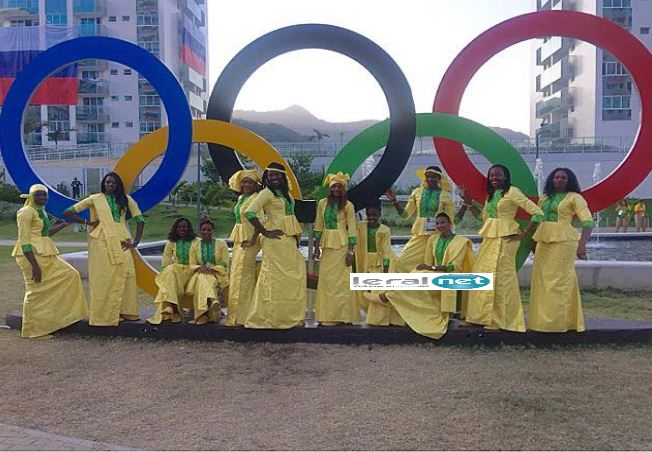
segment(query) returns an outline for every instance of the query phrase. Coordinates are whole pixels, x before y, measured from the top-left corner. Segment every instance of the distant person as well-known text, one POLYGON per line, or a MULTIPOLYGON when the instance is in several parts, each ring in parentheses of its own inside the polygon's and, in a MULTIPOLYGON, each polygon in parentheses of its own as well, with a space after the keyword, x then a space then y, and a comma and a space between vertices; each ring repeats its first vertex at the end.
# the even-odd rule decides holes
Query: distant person
POLYGON ((74 177, 73 181, 71 183, 72 193, 72 197, 75 199, 79 199, 81 195, 81 188, 83 184, 79 181, 77 177, 74 177))
POLYGON ((618 204, 616 211, 616 233, 620 232, 620 228, 622 227, 625 234, 628 228, 629 221, 630 209, 626 200, 621 200, 618 204))
POLYGON ((634 215, 635 222, 636 232, 646 232, 645 218, 646 216, 646 205, 643 200, 639 200, 633 207, 634 215))

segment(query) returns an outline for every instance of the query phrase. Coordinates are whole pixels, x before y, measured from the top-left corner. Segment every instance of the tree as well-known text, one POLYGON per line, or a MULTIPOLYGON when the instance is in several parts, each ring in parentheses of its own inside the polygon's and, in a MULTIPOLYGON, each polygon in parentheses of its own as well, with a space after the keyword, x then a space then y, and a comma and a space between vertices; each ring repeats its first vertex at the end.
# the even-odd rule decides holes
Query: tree
POLYGON ((312 170, 312 164, 314 160, 314 155, 307 153, 294 153, 289 158, 288 162, 298 181, 302 192, 305 196, 311 194, 320 187, 324 177, 324 170, 312 170))
POLYGON ((316 140, 318 144, 318 151, 321 151, 323 139, 329 137, 329 134, 320 131, 316 129, 313 129, 314 134, 308 138, 310 139, 308 140, 312 141, 316 140))

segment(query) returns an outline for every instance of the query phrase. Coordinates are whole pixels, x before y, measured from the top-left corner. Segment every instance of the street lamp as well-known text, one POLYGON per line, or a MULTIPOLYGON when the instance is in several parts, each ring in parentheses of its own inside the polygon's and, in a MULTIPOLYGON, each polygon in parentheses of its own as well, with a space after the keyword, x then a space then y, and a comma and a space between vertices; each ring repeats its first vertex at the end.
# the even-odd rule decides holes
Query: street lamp
POLYGON ((544 132, 543 128, 548 124, 547 119, 543 119, 541 123, 539 128, 535 132, 535 160, 539 158, 539 148, 540 142, 539 138, 541 133, 544 132))

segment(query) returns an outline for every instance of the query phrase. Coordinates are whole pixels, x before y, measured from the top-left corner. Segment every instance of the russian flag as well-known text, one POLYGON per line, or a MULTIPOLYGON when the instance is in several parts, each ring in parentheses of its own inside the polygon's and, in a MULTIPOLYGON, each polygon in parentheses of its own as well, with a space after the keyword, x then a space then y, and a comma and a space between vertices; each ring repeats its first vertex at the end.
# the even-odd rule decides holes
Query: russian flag
POLYGON ((184 28, 182 38, 182 61, 190 66, 197 72, 202 75, 206 75, 206 48, 197 39, 193 37, 187 29, 184 28))
MULTIPOLYGON (((0 105, 4 104, 5 97, 16 76, 38 55, 48 48, 58 43, 76 37, 76 27, 58 26, 25 26, 23 27, 6 27, 0 28, 0 105)), ((30 105, 77 105, 78 88, 77 69, 75 63, 66 66, 43 81, 30 100, 30 105)))

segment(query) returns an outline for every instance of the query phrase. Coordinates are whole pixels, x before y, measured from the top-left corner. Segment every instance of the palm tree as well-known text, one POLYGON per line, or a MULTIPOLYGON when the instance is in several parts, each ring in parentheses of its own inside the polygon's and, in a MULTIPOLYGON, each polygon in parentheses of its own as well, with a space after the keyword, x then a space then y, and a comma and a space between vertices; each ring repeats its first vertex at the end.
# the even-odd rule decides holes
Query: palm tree
POLYGON ((329 134, 320 131, 316 129, 313 129, 314 134, 308 138, 310 139, 308 140, 312 141, 316 140, 318 144, 318 152, 321 152, 322 143, 324 138, 329 137, 329 134))

